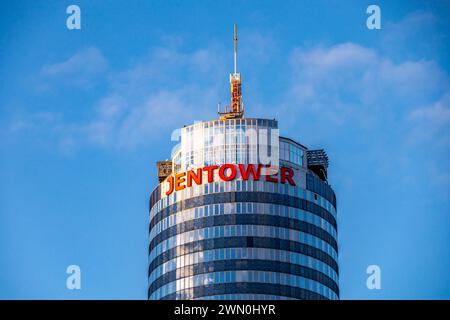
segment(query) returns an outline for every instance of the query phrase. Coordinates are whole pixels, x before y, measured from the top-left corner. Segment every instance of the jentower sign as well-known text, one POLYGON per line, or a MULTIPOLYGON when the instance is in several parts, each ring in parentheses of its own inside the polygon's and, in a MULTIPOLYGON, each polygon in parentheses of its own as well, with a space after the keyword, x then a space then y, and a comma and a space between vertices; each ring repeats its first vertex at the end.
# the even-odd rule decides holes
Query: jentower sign
POLYGON ((214 174, 217 170, 220 181, 231 181, 239 177, 246 182, 250 177, 255 181, 259 181, 261 178, 268 182, 279 183, 283 184, 288 183, 293 186, 295 186, 294 175, 292 168, 286 167, 281 167, 280 170, 269 165, 240 164, 236 165, 232 164, 224 164, 219 166, 215 165, 179 173, 169 177, 165 180, 169 187, 165 193, 167 197, 174 191, 178 191, 190 187, 194 184, 199 185, 203 184, 203 177, 205 172, 206 174, 208 184, 214 182, 214 174), (266 169, 266 174, 262 175, 262 169, 266 169))

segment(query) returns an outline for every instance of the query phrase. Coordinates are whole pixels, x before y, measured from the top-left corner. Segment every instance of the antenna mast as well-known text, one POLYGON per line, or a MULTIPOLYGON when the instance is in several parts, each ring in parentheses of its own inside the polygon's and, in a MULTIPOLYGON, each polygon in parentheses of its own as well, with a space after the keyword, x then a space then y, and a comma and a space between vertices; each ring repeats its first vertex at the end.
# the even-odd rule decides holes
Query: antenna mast
POLYGON ((235 23, 234 25, 234 74, 238 73, 237 72, 237 28, 235 23))
POLYGON ((225 112, 219 112, 222 120, 237 118, 243 118, 244 114, 244 109, 242 101, 241 82, 240 73, 237 73, 237 28, 235 23, 234 26, 234 73, 230 75, 231 99, 231 106, 227 106, 225 112))

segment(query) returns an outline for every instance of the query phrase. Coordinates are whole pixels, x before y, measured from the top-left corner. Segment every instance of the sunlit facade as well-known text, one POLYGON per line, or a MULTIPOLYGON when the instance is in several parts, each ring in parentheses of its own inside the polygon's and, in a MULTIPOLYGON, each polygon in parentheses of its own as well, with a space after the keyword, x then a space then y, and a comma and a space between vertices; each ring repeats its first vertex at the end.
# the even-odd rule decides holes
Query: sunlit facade
POLYGON ((206 121, 183 127, 180 131, 180 143, 172 150, 172 173, 155 188, 150 197, 150 207, 148 293, 148 299, 339 299, 337 228, 336 219, 336 197, 326 178, 326 166, 312 166, 313 158, 308 159, 309 150, 304 146, 290 139, 279 136, 277 120, 239 118, 206 121), (184 172, 226 164, 232 168, 252 164, 261 168, 261 175, 246 177, 238 169, 235 177, 227 181, 215 171, 210 182, 205 171, 201 172, 201 182, 189 184, 184 172), (179 182, 179 189, 171 191, 169 179, 174 183, 179 182), (284 182, 282 169, 291 174, 284 182))

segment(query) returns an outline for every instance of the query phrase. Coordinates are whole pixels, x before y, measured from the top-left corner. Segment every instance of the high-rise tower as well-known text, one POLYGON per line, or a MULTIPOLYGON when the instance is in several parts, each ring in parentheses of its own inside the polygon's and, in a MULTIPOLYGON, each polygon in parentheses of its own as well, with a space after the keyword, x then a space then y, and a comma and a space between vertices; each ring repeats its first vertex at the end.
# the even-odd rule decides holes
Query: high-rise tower
POLYGON ((236 68, 237 34, 235 25, 234 32, 234 73, 230 75, 231 105, 216 119, 193 124, 181 128, 181 141, 170 160, 158 163, 160 182, 150 196, 149 290, 148 299, 339 299, 338 254, 335 194, 327 181, 328 158, 324 150, 309 150, 301 144, 278 134, 278 121, 270 119, 244 118, 240 76, 236 68))

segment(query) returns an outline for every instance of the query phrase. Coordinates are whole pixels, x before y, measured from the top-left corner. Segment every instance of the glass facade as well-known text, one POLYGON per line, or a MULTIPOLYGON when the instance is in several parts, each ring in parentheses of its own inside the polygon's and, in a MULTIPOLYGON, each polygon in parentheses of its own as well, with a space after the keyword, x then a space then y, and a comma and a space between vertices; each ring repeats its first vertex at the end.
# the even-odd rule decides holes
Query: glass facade
POLYGON ((336 221, 336 199, 332 188, 307 168, 306 147, 290 139, 278 136, 278 122, 274 120, 249 118, 200 122, 181 129, 181 142, 172 154, 173 174, 210 166, 219 166, 225 164, 263 164, 273 170, 261 174, 273 174, 281 167, 288 167, 294 171, 295 185, 278 183, 264 179, 246 179, 238 174, 232 181, 223 181, 216 172, 209 182, 206 171, 201 182, 166 195, 168 187, 164 181, 155 188, 150 197, 148 299, 262 299, 339 299, 337 226, 336 221))

